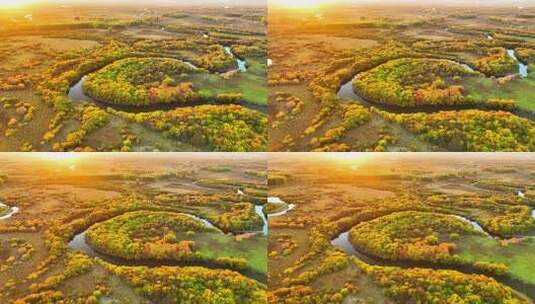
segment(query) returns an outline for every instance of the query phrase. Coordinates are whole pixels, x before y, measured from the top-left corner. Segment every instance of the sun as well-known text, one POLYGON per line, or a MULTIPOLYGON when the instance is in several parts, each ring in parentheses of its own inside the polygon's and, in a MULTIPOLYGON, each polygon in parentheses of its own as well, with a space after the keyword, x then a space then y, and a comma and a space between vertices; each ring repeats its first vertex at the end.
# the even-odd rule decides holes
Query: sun
POLYGON ((318 153, 314 155, 316 156, 321 160, 332 162, 333 164, 355 171, 359 169, 364 165, 372 161, 375 157, 374 153, 318 153))

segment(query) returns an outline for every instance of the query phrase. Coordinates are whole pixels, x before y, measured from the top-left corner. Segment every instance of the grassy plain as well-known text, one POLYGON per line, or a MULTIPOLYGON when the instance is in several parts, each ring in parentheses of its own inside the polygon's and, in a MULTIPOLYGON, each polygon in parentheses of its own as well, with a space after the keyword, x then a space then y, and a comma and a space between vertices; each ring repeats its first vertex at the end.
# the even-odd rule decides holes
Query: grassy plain
POLYGON ((269 172, 270 188, 269 195, 296 206, 285 213, 270 217, 268 297, 272 303, 292 303, 298 299, 312 303, 442 303, 479 301, 483 303, 534 303, 535 269, 532 265, 535 221, 532 214, 534 206, 532 193, 535 186, 532 180, 535 164, 530 154, 459 154, 429 153, 416 155, 404 154, 326 153, 314 154, 283 153, 271 158, 269 172))
POLYGON ((17 207, 18 211, 0 221, 0 296, 7 303, 47 303, 70 302, 93 303, 180 303, 185 296, 192 303, 266 303, 267 235, 261 231, 264 224, 261 214, 254 207, 266 201, 265 157, 256 153, 238 157, 219 153, 171 154, 33 154, 15 154, 0 159, 3 168, 0 201, 10 207, 17 207), (243 189, 244 195, 237 195, 237 189, 243 189), (225 171, 216 170, 225 166, 225 171))
POLYGON ((522 8, 499 6, 443 6, 427 3, 421 6, 386 4, 353 4, 331 3, 299 9, 289 6, 274 6, 270 8, 268 18, 269 36, 269 57, 273 62, 268 68, 269 108, 269 151, 533 151, 535 147, 530 144, 534 137, 533 67, 534 39, 533 8, 522 8), (508 114, 506 121, 495 129, 491 120, 498 120, 508 114), (437 124, 430 124, 426 117, 432 113, 437 124), (464 112, 471 109, 479 110, 467 118, 464 112), (455 123, 450 124, 446 121, 453 116, 459 117, 455 123), (479 125, 476 129, 465 129, 462 125, 479 125), (444 66, 438 69, 435 62, 443 62, 444 66))
POLYGON ((53 4, 36 4, 0 10, 0 24, 1 34, 0 53, 3 59, 0 65, 0 151, 265 151, 267 143, 267 113, 265 7, 234 7, 226 9, 216 6, 203 7, 191 6, 158 7, 142 6, 65 6, 53 4), (165 60, 177 60, 196 70, 185 73, 170 70, 153 63, 137 65, 137 74, 115 63, 125 60, 141 60, 155 57, 165 60), (94 79, 110 71, 126 78, 119 82, 108 74, 100 82, 94 79), (222 144, 211 137, 224 130, 228 143, 222 144), (238 71, 242 60, 246 68, 238 71))

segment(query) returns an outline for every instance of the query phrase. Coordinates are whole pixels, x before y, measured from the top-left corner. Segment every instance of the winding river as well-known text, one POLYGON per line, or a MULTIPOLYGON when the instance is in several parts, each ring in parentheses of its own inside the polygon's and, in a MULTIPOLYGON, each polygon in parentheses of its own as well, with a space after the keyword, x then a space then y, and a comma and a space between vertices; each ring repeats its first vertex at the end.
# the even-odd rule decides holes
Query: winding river
POLYGON ((113 103, 104 101, 98 100, 85 94, 83 90, 83 83, 88 76, 83 76, 78 82, 71 87, 68 93, 68 98, 75 102, 80 102, 80 101, 92 103, 101 108, 105 108, 110 107, 124 112, 137 113, 157 111, 166 111, 176 109, 176 108, 187 107, 209 104, 215 105, 218 103, 212 102, 205 102, 207 101, 192 103, 162 103, 147 105, 129 105, 113 103))
MULTIPOLYGON (((337 96, 342 99, 356 101, 367 108, 374 107, 378 109, 398 114, 407 113, 431 113, 441 111, 472 109, 477 108, 477 105, 432 105, 426 106, 404 107, 392 105, 387 105, 371 101, 356 93, 353 87, 353 81, 359 77, 360 73, 343 83, 337 93, 337 96)), ((522 78, 527 77, 528 73, 528 67, 518 60, 514 50, 507 50, 508 54, 519 64, 519 73, 522 78)), ((463 67, 471 72, 478 72, 468 64, 452 60, 443 59, 445 60, 463 67)), ((527 114, 519 112, 516 115, 525 116, 530 116, 527 114)))
MULTIPOLYGON (((514 49, 507 49, 507 53, 509 57, 513 59, 518 65, 518 73, 522 79, 528 77, 528 66, 519 60, 514 49)), ((492 40, 494 40, 494 37, 490 35, 487 35, 487 39, 492 40)))
MULTIPOLYGON (((225 268, 212 262, 202 262, 194 261, 190 262, 186 261, 166 260, 130 260, 102 253, 96 250, 86 242, 86 232, 92 227, 90 227, 85 230, 75 235, 72 240, 68 244, 68 248, 81 251, 91 257, 97 257, 105 261, 115 265, 130 266, 145 266, 149 267, 170 266, 199 266, 214 269, 226 269, 233 270, 242 274, 245 276, 265 284, 267 283, 267 274, 254 271, 250 269, 237 269, 225 268)), ((205 219, 192 214, 184 213, 180 213, 181 214, 193 218, 203 223, 206 227, 215 229, 220 233, 225 233, 209 221, 205 219)))
POLYGON ((507 49, 507 53, 511 59, 512 58, 515 62, 517 62, 519 68, 518 69, 518 73, 522 79, 528 77, 528 66, 520 61, 517 57, 514 49, 507 49))
MULTIPOLYGON (((404 113, 432 113, 438 111, 469 109, 474 108, 474 105, 435 105, 423 106, 405 107, 383 104, 371 101, 356 93, 353 87, 353 81, 358 78, 360 74, 358 74, 346 82, 343 83, 337 93, 337 96, 343 99, 355 101, 368 108, 372 107, 389 112, 401 114, 404 113)), ((451 60, 446 60, 452 63, 462 66, 470 72, 476 72, 473 68, 467 64, 451 60)))
POLYGON ((247 64, 245 60, 240 59, 237 55, 233 53, 231 47, 229 46, 224 46, 224 49, 226 53, 236 59, 237 64, 238 68, 237 70, 240 72, 246 72, 247 70, 247 64))
MULTIPOLYGON (((128 105, 112 103, 98 100, 87 95, 83 90, 83 83, 87 76, 84 76, 68 90, 68 98, 75 102, 90 102, 101 108, 105 108, 110 107, 124 112, 137 113, 157 111, 167 111, 180 108, 203 105, 221 105, 213 101, 207 101, 183 103, 163 103, 147 105, 128 105)), ((246 102, 241 102, 237 104, 250 109, 264 113, 267 113, 267 107, 246 102)))
POLYGON ((483 228, 479 223, 475 221, 462 216, 456 215, 453 216, 460 220, 471 225, 474 230, 479 232, 487 236, 492 237, 487 231, 483 229, 483 228))
POLYGON ((360 252, 360 251, 356 250, 349 240, 350 231, 346 231, 337 236, 336 238, 331 241, 332 245, 343 250, 347 255, 355 256, 367 264, 371 264, 375 265, 380 264, 379 260, 378 260, 360 252))
POLYGON ((0 203, 0 207, 9 209, 7 210, 9 211, 5 214, 1 216, 0 215, 0 220, 5 220, 10 218, 15 214, 19 212, 19 208, 14 206, 12 207, 7 205, 3 203, 0 203))
MULTIPOLYGON (((89 102, 94 104, 99 107, 104 108, 110 107, 124 112, 137 113, 157 111, 169 111, 177 108, 204 105, 217 105, 222 104, 211 101, 206 101, 182 103, 182 102, 163 103, 147 105, 128 105, 112 103, 96 99, 85 94, 83 88, 83 84, 87 77, 85 74, 78 82, 71 86, 67 94, 68 98, 75 102, 89 102)), ((244 102, 235 103, 249 109, 264 113, 267 113, 267 106, 260 105, 244 101, 244 102)), ((240 59, 234 55, 229 47, 225 47, 225 51, 230 54, 236 59, 239 71, 243 72, 247 71, 247 65, 246 61, 240 59)), ((200 69, 190 62, 186 61, 181 61, 185 64, 197 70, 200 69)))
POLYGON ((257 215, 259 215, 263 222, 262 230, 262 234, 267 236, 268 234, 268 220, 264 211, 264 205, 255 205, 255 211, 257 215))
MULTIPOLYGON (((472 274, 481 274, 481 271, 469 265, 442 265, 430 262, 420 261, 394 261, 372 256, 359 250, 350 242, 349 237, 350 231, 344 231, 331 240, 331 245, 340 249, 348 255, 357 257, 360 260, 370 265, 398 267, 403 268, 425 268, 437 270, 445 269, 458 271, 463 273, 472 274)), ((531 284, 506 276, 493 276, 497 281, 514 289, 535 300, 535 285, 531 284)), ((489 237, 493 237, 482 228, 477 222, 461 216, 455 215, 455 217, 467 223, 470 223, 475 230, 481 232, 489 237)), ((532 216, 535 220, 535 208, 532 212, 532 216)))
POLYGON ((278 197, 268 197, 268 203, 272 204, 281 205, 282 210, 277 212, 268 214, 268 218, 271 218, 281 216, 296 208, 296 205, 292 204, 288 204, 278 197))

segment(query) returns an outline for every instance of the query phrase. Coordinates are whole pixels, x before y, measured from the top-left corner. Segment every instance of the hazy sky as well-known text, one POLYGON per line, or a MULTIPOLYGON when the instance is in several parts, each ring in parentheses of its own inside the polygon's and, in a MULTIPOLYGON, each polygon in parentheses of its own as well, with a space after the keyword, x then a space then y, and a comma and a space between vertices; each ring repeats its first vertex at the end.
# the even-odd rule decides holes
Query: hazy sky
MULTIPOLYGON (((494 5, 507 6, 535 6, 535 0, 384 0, 379 2, 383 4, 389 3, 400 4, 417 4, 434 5, 438 4, 447 5, 461 5, 484 6, 494 5)), ((348 0, 345 2, 364 3, 380 3, 376 0, 348 0)))
POLYGON ((70 5, 79 4, 108 5, 119 5, 123 4, 132 5, 141 5, 160 6, 199 5, 206 6, 221 5, 240 6, 244 5, 251 6, 266 6, 266 0, 34 0, 33 3, 49 3, 70 5))
MULTIPOLYGON (((389 3, 396 4, 405 4, 426 6, 433 5, 447 5, 456 6, 460 5, 467 6, 488 6, 492 5, 507 6, 535 6, 535 0, 384 0, 380 2, 384 5, 389 3)), ((362 3, 371 4, 379 4, 379 1, 369 0, 346 0, 346 2, 362 3)))
POLYGON ((268 0, 268 4, 279 5, 291 5, 295 2, 300 3, 306 3, 307 1, 310 3, 330 3, 359 4, 369 5, 372 4, 384 6, 387 5, 416 5, 433 6, 437 5, 456 6, 503 6, 526 7, 535 6, 535 0, 293 0, 268 0))

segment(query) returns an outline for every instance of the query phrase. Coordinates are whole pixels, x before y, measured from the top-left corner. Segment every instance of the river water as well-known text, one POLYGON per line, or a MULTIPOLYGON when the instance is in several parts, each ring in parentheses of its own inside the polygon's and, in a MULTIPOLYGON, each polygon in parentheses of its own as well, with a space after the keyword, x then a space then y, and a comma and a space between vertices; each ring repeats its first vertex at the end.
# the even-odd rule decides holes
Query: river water
POLYGON ((256 214, 260 216, 263 222, 262 233, 262 234, 267 236, 268 234, 268 220, 264 211, 264 205, 255 205, 255 210, 256 214))
POLYGON ((528 77, 528 66, 523 63, 518 59, 516 55, 515 50, 511 49, 509 49, 508 48, 507 53, 511 59, 512 58, 518 65, 518 73, 522 79, 528 77))
MULTIPOLYGON (((228 269, 213 263, 207 262, 166 260, 130 260, 105 254, 97 251, 86 242, 86 232, 92 227, 90 227, 85 230, 75 235, 72 240, 68 244, 68 248, 81 251, 91 257, 97 257, 114 265, 129 266, 145 266, 149 267, 170 266, 199 266, 214 269, 228 269)), ((267 274, 258 272, 249 269, 230 269, 263 283, 267 283, 267 274)), ((209 221, 205 219, 192 214, 184 213, 179 213, 197 220, 203 223, 206 227, 214 229, 219 233, 225 233, 209 221)))
MULTIPOLYGON (((337 236, 337 237, 331 240, 331 245, 340 249, 347 254, 353 256, 370 265, 387 266, 406 268, 426 268, 438 270, 445 269, 449 269, 470 274, 479 274, 482 272, 468 265, 440 265, 435 263, 420 261, 395 261, 387 260, 371 256, 356 249, 350 241, 349 238, 350 231, 345 231, 337 236)), ((498 281, 528 296, 532 299, 535 299, 535 285, 522 282, 522 281, 507 277, 493 277, 498 281)), ((493 237, 485 231, 478 223, 462 216, 454 216, 459 219, 472 225, 476 231, 478 231, 490 237, 493 237)), ((535 220, 535 208, 532 212, 532 216, 535 220)))
POLYGON ((231 56, 236 59, 237 65, 238 67, 238 71, 242 72, 246 72, 247 70, 247 65, 246 61, 241 59, 233 53, 231 47, 229 46, 225 46, 224 48, 225 52, 231 56))
MULTIPOLYGON (((393 105, 389 105, 373 102, 356 93, 353 87, 353 81, 359 77, 358 73, 357 75, 341 85, 341 86, 337 93, 337 96, 342 99, 356 101, 367 108, 374 107, 381 110, 399 114, 406 113, 433 113, 439 111, 461 110, 468 109, 473 109, 476 105, 438 105, 420 106, 402 107, 393 105)), ((527 66, 523 64, 515 57, 514 58, 518 63, 521 77, 527 77, 527 66)), ((461 66, 471 72, 477 72, 469 64, 451 60, 445 60, 461 66)), ((512 52, 511 54, 514 56, 514 50, 507 50, 512 52)), ((515 114, 522 116, 520 112, 515 114)))
POLYGON ((493 237, 487 232, 486 232, 478 222, 474 221, 462 216, 457 215, 453 216, 460 220, 471 225, 475 231, 477 231, 486 235, 490 237, 493 237))
MULTIPOLYGON (((101 108, 105 108, 110 107, 120 111, 132 113, 139 113, 157 111, 167 111, 179 108, 203 105, 221 105, 213 101, 207 101, 183 103, 183 102, 162 103, 147 105, 128 105, 113 103, 97 100, 85 94, 83 90, 83 83, 87 76, 84 76, 68 90, 68 98, 75 102, 89 102, 101 108)), ((236 104, 238 104, 249 109, 265 113, 267 113, 267 107, 247 102, 241 102, 236 104)))
POLYGON ((268 214, 268 218, 271 218, 281 216, 296 208, 296 205, 292 204, 288 204, 278 197, 268 197, 268 203, 273 204, 281 205, 283 209, 284 210, 274 213, 272 213, 268 214))
POLYGON ((457 110, 468 109, 472 109, 474 105, 454 105, 450 106, 446 105, 413 106, 409 107, 404 107, 371 102, 355 92, 353 88, 353 81, 358 75, 356 77, 343 84, 342 85, 337 93, 338 97, 344 100, 356 101, 365 107, 369 108, 374 107, 381 110, 393 113, 401 114, 404 113, 433 113, 439 111, 457 110))
POLYGON ((0 207, 8 208, 9 211, 6 214, 2 216, 0 216, 0 220, 5 220, 10 218, 15 214, 19 212, 19 208, 17 207, 12 207, 7 205, 3 203, 0 203, 0 207))
POLYGON ((93 98, 85 94, 83 90, 83 83, 87 76, 83 76, 76 84, 71 87, 68 93, 68 97, 74 102, 81 102, 79 101, 89 102, 101 108, 105 108, 110 107, 120 111, 133 113, 137 113, 157 111, 165 111, 172 110, 178 108, 185 107, 189 107, 198 105, 209 104, 215 105, 215 102, 181 103, 183 102, 169 103, 162 103, 147 105, 132 105, 120 104, 102 101, 93 98))

